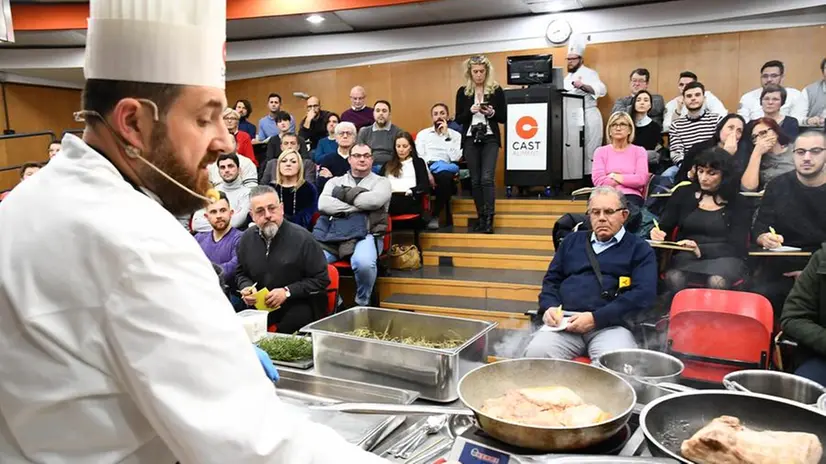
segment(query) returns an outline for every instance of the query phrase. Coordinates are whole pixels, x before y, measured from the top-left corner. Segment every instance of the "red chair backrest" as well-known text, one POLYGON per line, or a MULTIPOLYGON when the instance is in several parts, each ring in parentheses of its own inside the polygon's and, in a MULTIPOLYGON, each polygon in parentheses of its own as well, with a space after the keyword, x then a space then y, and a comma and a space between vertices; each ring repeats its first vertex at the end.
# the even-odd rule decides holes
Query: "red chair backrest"
POLYGON ((747 292, 707 289, 685 289, 676 294, 671 306, 668 333, 668 351, 682 358, 685 365, 683 376, 691 379, 712 382, 721 382, 723 377, 728 373, 747 368, 767 368, 771 345, 771 337, 773 326, 773 311, 770 302, 763 296, 747 292))
POLYGON ((388 214, 387 223, 387 228, 384 236, 383 237, 383 247, 381 255, 386 254, 390 249, 392 245, 392 219, 388 214))
POLYGON ((310 229, 311 230, 312 230, 320 217, 320 212, 316 211, 311 218, 310 229))
POLYGON ((328 264, 328 272, 330 283, 327 288, 327 299, 328 297, 327 315, 331 315, 335 310, 337 302, 339 290, 339 273, 336 267, 331 264, 328 264))

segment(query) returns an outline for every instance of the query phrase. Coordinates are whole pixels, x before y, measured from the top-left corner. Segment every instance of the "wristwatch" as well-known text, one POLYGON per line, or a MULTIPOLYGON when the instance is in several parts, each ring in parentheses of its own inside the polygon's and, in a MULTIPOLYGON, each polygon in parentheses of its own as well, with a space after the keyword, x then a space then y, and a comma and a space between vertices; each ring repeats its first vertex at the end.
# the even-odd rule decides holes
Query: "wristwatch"
POLYGON ((286 298, 290 298, 291 297, 291 293, 288 287, 284 287, 284 291, 285 291, 286 298))

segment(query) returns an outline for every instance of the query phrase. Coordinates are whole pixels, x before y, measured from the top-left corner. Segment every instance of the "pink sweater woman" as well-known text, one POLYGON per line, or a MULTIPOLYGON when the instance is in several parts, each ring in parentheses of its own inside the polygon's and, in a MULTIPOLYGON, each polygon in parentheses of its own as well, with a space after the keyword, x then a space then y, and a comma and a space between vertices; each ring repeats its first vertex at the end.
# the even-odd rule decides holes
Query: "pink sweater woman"
POLYGON ((630 116, 623 112, 616 112, 609 118, 606 130, 607 138, 610 143, 597 149, 594 154, 592 170, 592 178, 595 186, 612 186, 624 193, 629 203, 639 208, 643 205, 643 194, 649 179, 648 162, 647 152, 644 148, 631 143, 634 139, 634 125, 630 116))

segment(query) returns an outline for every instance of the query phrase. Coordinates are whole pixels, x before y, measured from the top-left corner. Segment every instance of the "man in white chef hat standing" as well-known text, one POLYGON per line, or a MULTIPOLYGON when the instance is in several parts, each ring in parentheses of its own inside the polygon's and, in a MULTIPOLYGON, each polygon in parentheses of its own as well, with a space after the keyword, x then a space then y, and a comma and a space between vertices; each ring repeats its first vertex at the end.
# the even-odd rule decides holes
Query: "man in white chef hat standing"
POLYGON ((222 463, 242 464, 269 463, 385 462, 347 443, 331 429, 292 414, 277 397, 236 315, 220 289, 215 272, 198 245, 172 216, 198 209, 209 186, 207 166, 233 147, 221 115, 227 104, 224 91, 225 0, 90 0, 82 115, 87 123, 82 139, 67 134, 62 142, 62 155, 53 159, 43 171, 12 191, 0 209, 0 463, 32 463, 222 463))
MULTIPOLYGON (((607 94, 607 89, 596 71, 583 65, 583 58, 587 40, 585 36, 580 34, 575 34, 570 38, 567 56, 567 65, 568 73, 564 79, 564 89, 570 93, 584 96, 584 121, 585 125, 584 144, 585 159, 583 169, 583 174, 590 175, 592 170, 593 156, 596 149, 603 144, 603 120, 597 105, 597 99, 603 97, 607 94)), ((569 126, 577 125, 581 126, 583 121, 577 117, 578 121, 568 121, 569 126)))

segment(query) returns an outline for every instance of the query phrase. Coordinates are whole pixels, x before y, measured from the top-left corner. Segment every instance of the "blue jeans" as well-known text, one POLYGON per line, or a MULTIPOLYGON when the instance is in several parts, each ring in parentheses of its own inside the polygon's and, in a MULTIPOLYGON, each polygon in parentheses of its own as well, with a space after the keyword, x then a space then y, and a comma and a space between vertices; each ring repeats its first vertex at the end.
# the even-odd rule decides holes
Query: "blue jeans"
POLYGON ((821 384, 822 385, 826 385, 826 359, 816 357, 812 357, 799 366, 796 370, 795 374, 809 379, 821 384))
MULTIPOLYGON (((381 252, 383 247, 383 240, 377 239, 374 235, 369 235, 356 243, 354 252, 350 259, 350 263, 353 270, 356 287, 355 303, 361 306, 369 305, 370 299, 377 276, 378 269, 377 264, 378 256, 381 252)), ((328 263, 332 263, 338 260, 336 256, 325 250, 324 253, 328 263)))
POLYGON ((672 166, 666 169, 661 175, 661 176, 666 178, 670 180, 672 184, 675 183, 675 178, 681 166, 681 162, 677 164, 672 166))

